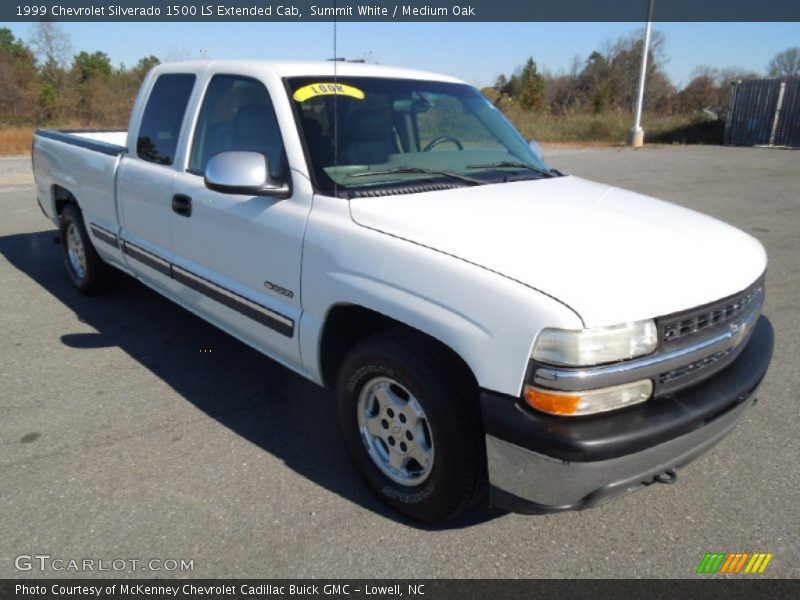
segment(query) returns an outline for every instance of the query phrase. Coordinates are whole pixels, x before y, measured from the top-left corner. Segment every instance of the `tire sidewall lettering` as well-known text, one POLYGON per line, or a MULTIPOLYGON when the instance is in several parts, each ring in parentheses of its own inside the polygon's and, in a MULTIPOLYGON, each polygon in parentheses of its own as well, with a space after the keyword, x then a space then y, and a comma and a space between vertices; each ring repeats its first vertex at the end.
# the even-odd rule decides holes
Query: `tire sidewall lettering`
POLYGON ((365 379, 367 375, 373 374, 393 378, 395 377, 393 369, 379 365, 365 365, 355 371, 347 381, 346 388, 349 393, 355 393, 359 386, 359 383, 365 379))
POLYGON ((435 490, 435 482, 430 477, 423 485, 422 489, 413 492, 409 492, 394 486, 388 484, 383 486, 382 493, 393 500, 407 504, 416 504, 423 501, 431 495, 435 490))

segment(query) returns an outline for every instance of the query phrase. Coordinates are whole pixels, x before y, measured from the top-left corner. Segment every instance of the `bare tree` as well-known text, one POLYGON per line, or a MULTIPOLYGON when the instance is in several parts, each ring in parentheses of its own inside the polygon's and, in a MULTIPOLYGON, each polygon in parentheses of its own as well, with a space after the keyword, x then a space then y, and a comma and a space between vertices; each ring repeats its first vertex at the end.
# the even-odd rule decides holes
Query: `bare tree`
POLYGON ((761 78, 761 75, 757 72, 740 67, 728 67, 720 69, 718 81, 720 86, 729 89, 732 83, 738 80, 761 78))
POLYGON ((779 53, 768 63, 767 68, 768 74, 772 77, 795 77, 800 76, 800 47, 791 47, 779 53))
MULTIPOLYGON (((633 32, 614 41, 606 41, 599 51, 592 52, 585 62, 582 71, 578 74, 574 93, 580 105, 592 108, 595 113, 602 113, 609 110, 631 111, 635 106, 643 47, 642 32, 633 32)), ((668 109, 669 99, 674 95, 675 90, 663 70, 663 66, 667 60, 664 50, 665 38, 662 32, 656 31, 652 34, 647 71, 647 81, 645 102, 649 109, 662 111, 668 109)))
POLYGON ((570 107, 577 104, 577 87, 579 75, 581 71, 582 62, 579 55, 575 54, 572 59, 566 79, 566 87, 561 103, 561 109, 562 113, 566 113, 570 107))
POLYGON ((65 69, 68 65, 69 59, 72 49, 70 37, 57 22, 42 21, 34 24, 31 31, 30 42, 40 63, 46 67, 50 64, 65 69))
POLYGON ((694 69, 691 75, 692 79, 695 79, 701 77, 705 77, 710 79, 716 82, 720 81, 721 72, 719 68, 708 65, 700 65, 694 69))
POLYGON ((69 37, 60 25, 54 22, 37 22, 32 27, 30 41, 32 47, 41 67, 40 71, 42 84, 39 105, 43 119, 48 120, 57 118, 66 110, 67 96, 66 71, 72 49, 69 37))

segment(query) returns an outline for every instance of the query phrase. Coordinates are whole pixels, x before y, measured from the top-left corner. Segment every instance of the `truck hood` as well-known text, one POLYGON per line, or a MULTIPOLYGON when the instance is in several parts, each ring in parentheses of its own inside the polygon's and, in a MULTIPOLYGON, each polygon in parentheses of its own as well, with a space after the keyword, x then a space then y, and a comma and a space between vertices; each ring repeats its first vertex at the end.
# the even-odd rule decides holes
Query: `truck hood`
POLYGON ((711 217, 657 199, 570 176, 549 179, 482 186, 397 196, 355 198, 350 201, 352 218, 358 224, 459 258, 517 281, 559 299, 578 313, 586 327, 602 326, 665 315, 708 303, 740 291, 757 279, 766 267, 766 255, 760 243, 744 232, 711 217))

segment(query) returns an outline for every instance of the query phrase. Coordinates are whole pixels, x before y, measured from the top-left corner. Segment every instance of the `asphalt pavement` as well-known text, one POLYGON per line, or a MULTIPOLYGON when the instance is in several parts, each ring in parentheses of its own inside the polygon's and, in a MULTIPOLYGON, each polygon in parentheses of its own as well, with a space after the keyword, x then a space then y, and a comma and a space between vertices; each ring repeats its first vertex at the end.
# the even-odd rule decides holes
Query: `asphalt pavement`
MULTIPOLYGON (((508 577, 692 577, 705 552, 769 552, 775 554, 764 576, 797 577, 800 573, 798 460, 800 456, 800 151, 707 147, 655 147, 637 151, 626 149, 545 149, 551 167, 663 198, 729 221, 760 239, 770 255, 765 312, 777 331, 774 361, 756 405, 723 443, 681 471, 677 485, 656 485, 591 511, 542 516, 514 516, 486 507, 442 528, 419 527, 384 507, 356 474, 339 434, 332 394, 297 376, 127 277, 110 296, 83 298, 68 283, 54 229, 36 205, 28 157, 0 158, 0 551, 0 577, 108 576, 279 577, 508 577), (18 568, 29 554, 71 560, 159 560, 160 570, 124 569, 90 573, 18 568), (191 562, 191 570, 168 571, 168 560, 191 562)), ((725 260, 725 248, 709 248, 708 265, 725 260)), ((679 285, 680 264, 673 275, 679 285)))

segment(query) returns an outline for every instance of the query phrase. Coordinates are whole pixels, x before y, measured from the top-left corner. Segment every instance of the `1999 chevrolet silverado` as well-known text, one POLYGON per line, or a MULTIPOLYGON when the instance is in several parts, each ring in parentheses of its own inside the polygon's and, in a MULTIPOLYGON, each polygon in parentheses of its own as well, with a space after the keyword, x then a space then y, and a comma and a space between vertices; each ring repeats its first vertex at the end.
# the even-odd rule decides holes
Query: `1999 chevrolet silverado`
POLYGON ((33 159, 39 205, 60 231, 67 273, 78 290, 90 294, 107 289, 113 266, 306 378, 335 389, 343 434, 360 474, 384 501, 411 518, 432 522, 455 516, 488 497, 494 505, 523 513, 583 509, 656 482, 674 481, 675 470, 718 443, 743 417, 772 359, 773 330, 762 313, 766 252, 754 237, 712 218, 656 199, 556 172, 477 89, 451 77, 389 67, 338 62, 208 61, 160 65, 148 75, 136 100, 128 131, 37 131, 33 159))

